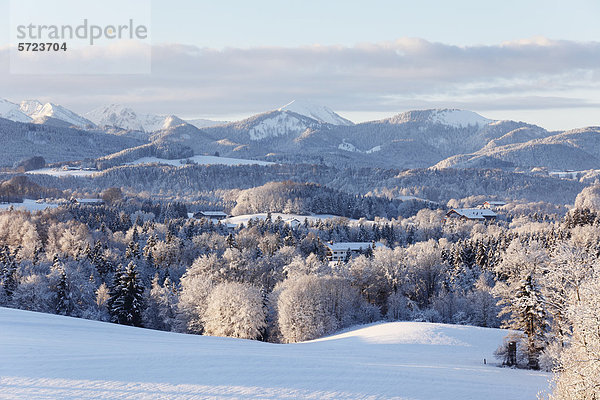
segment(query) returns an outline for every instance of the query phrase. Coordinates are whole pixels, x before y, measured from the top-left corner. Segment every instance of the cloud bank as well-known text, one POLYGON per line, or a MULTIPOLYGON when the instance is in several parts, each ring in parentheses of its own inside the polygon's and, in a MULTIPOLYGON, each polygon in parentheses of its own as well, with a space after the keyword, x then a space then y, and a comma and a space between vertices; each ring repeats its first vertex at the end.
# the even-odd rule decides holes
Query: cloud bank
MULTIPOLYGON (((152 46, 152 73, 136 75, 17 75, 8 73, 8 48, 0 49, 0 77, 1 97, 16 100, 33 97, 50 99, 82 112, 102 104, 116 102, 130 105, 147 112, 173 113, 181 115, 213 115, 261 111, 274 108, 296 98, 310 98, 339 110, 356 111, 398 111, 411 108, 436 107, 459 107, 479 110, 596 107, 600 106, 600 43, 564 41, 539 38, 507 42, 492 46, 475 46, 461 47, 413 38, 403 38, 392 42, 359 44, 353 47, 316 45, 291 48, 273 47, 211 49, 177 44, 161 44, 152 46)), ((80 60, 82 69, 116 58, 128 62, 128 55, 136 51, 114 48, 109 51, 99 50, 100 54, 74 52, 68 56, 80 60)))

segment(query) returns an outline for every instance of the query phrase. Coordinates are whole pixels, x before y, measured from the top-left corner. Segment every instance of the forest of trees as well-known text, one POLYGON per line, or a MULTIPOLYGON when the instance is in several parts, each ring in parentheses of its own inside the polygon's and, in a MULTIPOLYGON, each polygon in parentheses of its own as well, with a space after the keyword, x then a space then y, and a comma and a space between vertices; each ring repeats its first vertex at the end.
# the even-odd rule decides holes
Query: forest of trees
MULTIPOLYGON (((557 204, 573 204, 576 196, 586 185, 576 181, 499 170, 451 169, 442 170, 422 169, 402 171, 393 169, 369 168, 337 168, 328 166, 301 164, 297 165, 276 164, 267 166, 252 165, 238 166, 216 165, 188 165, 181 167, 158 165, 127 165, 109 169, 92 178, 63 177, 59 178, 46 175, 31 175, 30 179, 43 186, 66 190, 89 191, 93 192, 116 186, 133 193, 146 193, 152 196, 182 198, 192 201, 209 192, 254 188, 271 182, 293 181, 303 183, 314 183, 347 193, 363 195, 368 193, 383 192, 389 197, 409 195, 444 204, 451 200, 477 195, 502 198, 510 200, 524 199, 537 202, 542 201, 557 204)), ((10 179, 15 173, 0 174, 0 180, 10 179)))
MULTIPOLYGON (((371 221, 341 218, 306 222, 293 229, 280 218, 252 219, 232 230, 224 224, 187 217, 192 203, 157 201, 123 195, 120 190, 110 190, 110 200, 102 205, 67 204, 35 213, 13 210, 0 212, 0 305, 169 331, 243 338, 283 343, 313 339, 351 325, 382 320, 411 320, 512 328, 521 332, 510 339, 518 342, 518 367, 558 371, 555 394, 557 399, 578 398, 598 390, 600 383, 598 299, 600 268, 600 190, 593 186, 582 191, 567 214, 547 213, 535 204, 531 212, 508 213, 494 222, 451 221, 443 223, 444 210, 423 208, 405 218, 391 212, 402 202, 350 195, 317 186, 284 182, 240 192, 234 203, 239 212, 254 212, 269 206, 269 211, 330 212, 356 205, 372 211, 371 221), (382 242, 385 246, 333 265, 326 258, 326 243, 344 241, 382 242)), ((499 342, 498 357, 506 357, 507 347, 499 342)))

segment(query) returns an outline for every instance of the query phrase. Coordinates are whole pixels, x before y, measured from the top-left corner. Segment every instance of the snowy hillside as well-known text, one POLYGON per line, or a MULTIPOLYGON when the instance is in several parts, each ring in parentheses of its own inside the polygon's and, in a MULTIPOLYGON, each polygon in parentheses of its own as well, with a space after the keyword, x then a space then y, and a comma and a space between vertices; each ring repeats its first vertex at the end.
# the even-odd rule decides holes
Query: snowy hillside
POLYGON ((248 132, 251 140, 260 140, 272 137, 284 136, 290 134, 298 134, 306 130, 309 126, 304 120, 299 118, 294 113, 280 112, 270 114, 267 118, 263 118, 250 128, 248 132))
POLYGON ((0 203, 0 211, 9 210, 11 207, 16 210, 38 211, 50 208, 55 208, 59 205, 55 203, 45 203, 45 202, 28 199, 24 199, 23 203, 0 203))
POLYGON ((21 111, 19 105, 8 101, 4 99, 0 99, 0 118, 5 118, 17 122, 25 122, 23 123, 31 122, 32 119, 27 115, 21 111))
POLYGON ((278 111, 290 111, 316 120, 323 123, 328 123, 334 125, 353 125, 353 123, 337 114, 328 107, 301 100, 293 100, 293 101, 278 109, 278 111))
POLYGON ((68 169, 56 168, 51 168, 42 168, 40 169, 27 171, 26 174, 37 175, 47 175, 59 177, 73 176, 76 177, 88 177, 93 175, 99 171, 91 170, 68 169))
POLYGON ((275 163, 257 160, 239 159, 226 157, 208 156, 198 155, 184 159, 179 159, 171 160, 154 157, 144 157, 129 163, 130 165, 147 164, 155 163, 176 166, 180 166, 185 165, 187 161, 202 165, 271 165, 275 163))
POLYGON ((396 124, 401 124, 409 122, 413 122, 443 125, 454 128, 482 127, 495 121, 488 119, 472 111, 455 109, 430 109, 428 110, 414 110, 401 113, 387 120, 391 123, 396 124))
POLYGON ((189 123, 185 121, 174 115, 170 115, 163 119, 163 123, 160 129, 167 129, 176 127, 180 125, 188 124, 189 123))
POLYGON ((431 115, 430 119, 432 123, 437 123, 454 127, 482 126, 494 121, 489 119, 488 119, 472 111, 453 109, 444 109, 442 110, 434 110, 431 115))
POLYGON ((403 322, 376 324, 315 341, 296 344, 278 345, 246 340, 176 334, 45 314, 0 308, 0 343, 3 359, 0 369, 1 395, 10 398, 59 398, 63 399, 140 398, 182 399, 197 398, 358 399, 471 399, 502 400, 534 399, 538 392, 547 389, 549 374, 502 368, 483 363, 483 359, 493 360, 492 353, 507 332, 501 330, 438 324, 403 322))
POLYGON ((131 147, 143 144, 140 140, 92 131, 87 131, 69 128, 59 127, 47 124, 36 126, 0 119, 0 142, 3 146, 0 159, 0 166, 11 166, 15 163, 36 155, 41 156, 49 163, 64 161, 81 160, 85 158, 95 158, 131 147))
POLYGON ((489 160, 498 163, 508 163, 514 166, 530 167, 543 166, 559 170, 563 169, 582 170, 597 168, 600 164, 600 129, 596 127, 590 127, 570 131, 550 136, 548 132, 535 129, 523 128, 512 131, 498 139, 490 141, 487 146, 474 153, 454 156, 442 161, 435 166, 439 168, 465 168, 482 167, 481 161, 485 159, 489 166, 489 160))

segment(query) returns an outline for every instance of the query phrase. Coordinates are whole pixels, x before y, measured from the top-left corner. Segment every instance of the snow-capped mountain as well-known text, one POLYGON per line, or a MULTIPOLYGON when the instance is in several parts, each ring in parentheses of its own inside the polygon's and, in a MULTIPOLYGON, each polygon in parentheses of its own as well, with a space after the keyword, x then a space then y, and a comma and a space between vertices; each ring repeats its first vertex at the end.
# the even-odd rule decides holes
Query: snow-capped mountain
POLYGON ((125 129, 146 132, 155 132, 170 127, 174 123, 178 124, 187 123, 199 128, 224 124, 225 122, 203 119, 183 120, 173 115, 170 116, 139 113, 128 107, 116 104, 113 104, 97 108, 84 115, 98 126, 113 126, 125 129))
POLYGON ((260 140, 272 137, 284 136, 290 134, 298 134, 306 130, 311 124, 303 118, 299 118, 299 115, 291 113, 278 111, 267 115, 251 127, 248 131, 251 140, 260 140))
POLYGON ((27 115, 31 117, 33 115, 39 112, 44 106, 44 104, 37 100, 25 100, 20 103, 20 111, 27 115))
POLYGON ((431 114, 430 120, 434 123, 439 123, 445 125, 456 127, 479 126, 483 126, 495 121, 484 117, 474 112, 466 110, 450 109, 443 109, 441 110, 434 110, 431 114))
POLYGON ((17 122, 23 122, 25 123, 33 121, 30 117, 21 111, 19 105, 4 99, 0 99, 0 118, 5 118, 17 122))
POLYGON ((117 104, 111 104, 111 105, 99 107, 83 115, 99 126, 116 126, 124 129, 135 130, 146 132, 153 132, 162 129, 165 122, 166 117, 158 115, 136 113, 133 109, 117 104))
POLYGON ((212 136, 239 143, 247 143, 260 142, 265 146, 264 139, 292 140, 292 141, 304 132, 310 129, 316 129, 323 125, 314 119, 289 111, 281 111, 275 110, 252 116, 252 117, 239 121, 217 126, 204 128, 205 131, 212 132, 212 136))
POLYGON ((319 122, 332 124, 333 125, 352 125, 354 123, 342 117, 327 107, 304 100, 294 100, 278 109, 278 111, 290 111, 314 119, 319 122))
MULTIPOLYGON (((75 126, 84 128, 89 127, 94 125, 91 121, 85 118, 62 106, 52 103, 47 103, 40 109, 29 116, 34 120, 43 120, 49 118, 61 120, 75 126)), ((36 107, 37 105, 30 101, 32 107, 36 107)))
POLYGON ((170 115, 163 120, 163 124, 161 128, 162 130, 167 129, 175 127, 181 125, 188 124, 187 122, 174 115, 170 115))

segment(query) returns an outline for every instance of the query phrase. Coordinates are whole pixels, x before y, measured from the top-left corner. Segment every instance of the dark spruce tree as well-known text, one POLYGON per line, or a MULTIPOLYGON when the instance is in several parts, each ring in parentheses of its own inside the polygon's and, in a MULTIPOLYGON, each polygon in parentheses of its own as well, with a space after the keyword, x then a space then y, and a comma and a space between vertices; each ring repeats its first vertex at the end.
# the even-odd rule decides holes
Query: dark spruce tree
POLYGON ((17 265, 15 257, 10 251, 8 246, 4 246, 0 247, 0 284, 4 292, 6 300, 10 300, 18 285, 17 274, 17 265))
POLYGON ((109 307, 112 322, 125 325, 138 326, 142 326, 143 298, 143 293, 144 289, 140 280, 134 263, 130 262, 124 272, 121 266, 117 272, 110 292, 109 307))
POLYGON ((64 315, 69 315, 73 310, 73 303, 71 298, 66 274, 64 268, 61 266, 59 270, 59 279, 56 286, 55 310, 57 314, 64 315))

